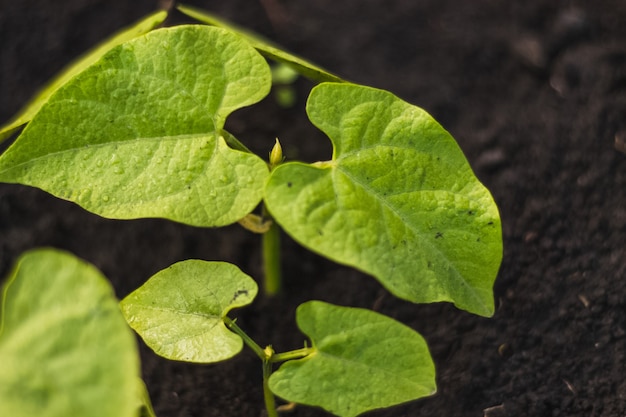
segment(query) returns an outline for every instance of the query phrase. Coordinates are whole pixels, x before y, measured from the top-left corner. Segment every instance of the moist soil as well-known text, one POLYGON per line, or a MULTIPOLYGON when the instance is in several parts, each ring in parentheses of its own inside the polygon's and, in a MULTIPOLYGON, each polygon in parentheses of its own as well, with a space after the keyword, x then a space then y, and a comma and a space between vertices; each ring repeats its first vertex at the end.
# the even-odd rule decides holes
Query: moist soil
MULTIPOLYGON (((490 320, 462 312, 447 304, 415 305, 394 299, 373 278, 320 258, 284 237, 285 292, 272 300, 262 296, 248 309, 237 311, 238 323, 262 345, 272 344, 278 352, 301 347, 304 339, 294 324, 294 308, 305 300, 318 299, 342 305, 372 308, 406 323, 427 338, 437 369, 438 394, 390 409, 371 412, 369 416, 622 416, 626 414, 626 249, 626 145, 626 4, 623 0, 579 1, 412 0, 272 1, 231 0, 190 2, 254 30, 350 80, 388 90, 430 112, 455 136, 477 175, 494 194, 503 219, 504 257, 494 291, 497 309, 490 320)), ((36 189, 0 184, 0 271, 4 276, 19 254, 33 247, 50 246, 68 250, 96 265, 110 278, 120 299, 157 271, 177 261, 190 258, 230 261, 255 277, 261 277, 259 237, 234 226, 214 230, 194 228, 157 219, 118 221, 103 219, 36 189)), ((38 0, 0 1, 0 120, 7 120, 41 84, 72 58, 117 29, 158 8, 156 0, 67 0, 60 2, 38 0)), ((263 416, 260 362, 247 350, 229 362, 201 366, 162 360, 140 343, 143 372, 158 417, 263 416)), ((272 95, 256 108, 236 112, 227 128, 256 151, 266 154, 277 135, 283 141, 287 158, 309 161, 329 159, 332 151, 327 139, 308 124, 302 108, 311 85, 302 79, 296 83, 297 102, 293 108, 280 108, 272 95)), ((327 416, 323 410, 298 405, 291 415, 299 417, 327 416)), ((185 21, 179 14, 168 23, 185 21)))

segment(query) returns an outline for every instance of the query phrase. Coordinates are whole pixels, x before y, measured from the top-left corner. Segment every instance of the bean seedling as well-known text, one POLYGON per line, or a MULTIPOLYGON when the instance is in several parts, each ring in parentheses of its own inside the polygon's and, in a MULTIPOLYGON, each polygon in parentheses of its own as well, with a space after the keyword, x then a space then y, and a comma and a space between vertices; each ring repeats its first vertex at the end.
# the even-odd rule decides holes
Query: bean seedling
MULTIPOLYGON (((186 6, 178 9, 203 23, 162 28, 111 44, 86 64, 71 68, 63 81, 2 131, 9 132, 26 123, 23 132, 0 158, 0 181, 34 186, 105 218, 122 219, 157 217, 198 227, 217 227, 237 223, 263 235, 265 274, 264 289, 269 296, 281 289, 279 229, 305 247, 329 259, 355 268, 375 278, 394 296, 415 303, 449 302, 471 313, 489 317, 494 311, 492 288, 503 255, 499 212, 488 190, 478 181, 455 140, 426 112, 389 92, 348 82, 257 37, 186 6), (277 140, 268 162, 248 150, 245 144, 224 128, 232 111, 260 102, 273 86, 268 60, 279 63, 316 82, 308 97, 306 111, 311 123, 328 136, 334 148, 329 160, 310 163, 284 160, 277 140)), ((126 320, 156 353, 170 359, 208 364, 232 358, 246 345, 261 358, 267 415, 277 416, 274 395, 290 402, 321 407, 336 415, 348 417, 430 395, 436 391, 434 365, 424 339, 411 328, 373 311, 309 301, 297 308, 296 323, 310 341, 300 349, 278 353, 253 341, 231 316, 231 310, 249 305, 257 294, 257 283, 232 264, 187 259, 161 271, 120 302, 126 320)), ((156 14, 139 25, 152 27, 156 14)))

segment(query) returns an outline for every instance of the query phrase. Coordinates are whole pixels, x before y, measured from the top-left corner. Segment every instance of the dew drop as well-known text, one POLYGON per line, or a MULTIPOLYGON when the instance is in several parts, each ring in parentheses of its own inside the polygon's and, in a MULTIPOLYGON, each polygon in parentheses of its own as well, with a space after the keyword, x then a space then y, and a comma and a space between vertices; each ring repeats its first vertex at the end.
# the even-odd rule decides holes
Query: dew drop
POLYGON ((124 172, 124 171, 121 167, 117 166, 113 170, 115 174, 123 174, 124 172))
POLYGON ((108 195, 104 195, 103 194, 102 199, 104 202, 108 202, 110 198, 108 195))
POLYGON ((102 160, 98 159, 96 162, 96 166, 98 167, 102 167, 103 163, 102 160))

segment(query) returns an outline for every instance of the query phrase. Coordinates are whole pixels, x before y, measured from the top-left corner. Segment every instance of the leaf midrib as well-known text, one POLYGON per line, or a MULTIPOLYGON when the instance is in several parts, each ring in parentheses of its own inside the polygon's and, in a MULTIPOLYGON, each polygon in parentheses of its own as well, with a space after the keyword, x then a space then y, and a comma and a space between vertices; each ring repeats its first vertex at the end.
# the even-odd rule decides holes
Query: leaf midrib
MULTIPOLYGON (((213 133, 217 134, 217 131, 213 132, 190 134, 174 135, 158 137, 143 137, 104 143, 100 144, 90 144, 69 148, 39 156, 17 164, 11 165, 9 169, 0 170, 0 174, 32 164, 44 159, 57 157, 67 153, 74 153, 89 149, 94 149, 131 144, 135 142, 166 141, 174 141, 200 138, 205 137, 213 133)), ((218 142, 215 139, 215 147, 217 150, 218 142)))
MULTIPOLYGON (((463 277, 454 263, 450 261, 448 257, 435 245, 427 239, 422 238, 426 234, 417 228, 413 223, 405 221, 405 217, 400 213, 394 205, 367 184, 358 179, 348 171, 342 168, 340 163, 330 168, 333 169, 333 187, 335 187, 335 200, 338 208, 341 206, 338 200, 338 193, 336 187, 336 182, 335 173, 340 172, 347 177, 356 185, 362 188, 367 193, 374 196, 381 206, 388 208, 392 213, 400 219, 403 224, 408 226, 408 229, 412 231, 415 235, 419 237, 422 243, 429 247, 451 266, 450 270, 454 271, 457 283, 461 283, 465 288, 469 289, 475 301, 480 305, 486 308, 478 294, 463 277)), ((445 192, 449 194, 462 197, 471 201, 467 195, 439 189, 417 190, 418 191, 438 191, 445 192)), ((384 228, 387 233, 387 237, 389 238, 387 226, 384 228)))

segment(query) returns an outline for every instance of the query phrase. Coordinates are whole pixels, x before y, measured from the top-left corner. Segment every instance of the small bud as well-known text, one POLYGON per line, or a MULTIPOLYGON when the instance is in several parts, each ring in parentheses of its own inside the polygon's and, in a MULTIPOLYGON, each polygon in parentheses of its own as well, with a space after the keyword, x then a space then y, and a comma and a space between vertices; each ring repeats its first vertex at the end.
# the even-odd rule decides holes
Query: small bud
POLYGON ((276 137, 276 141, 270 153, 269 158, 270 169, 272 169, 281 164, 283 160, 283 157, 282 148, 278 139, 276 137))
POLYGON ((267 360, 271 359, 275 352, 272 346, 273 345, 269 345, 264 349, 264 353, 267 360))

